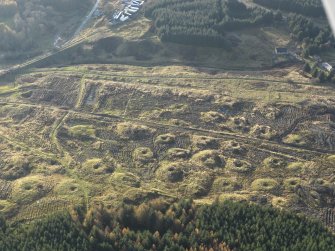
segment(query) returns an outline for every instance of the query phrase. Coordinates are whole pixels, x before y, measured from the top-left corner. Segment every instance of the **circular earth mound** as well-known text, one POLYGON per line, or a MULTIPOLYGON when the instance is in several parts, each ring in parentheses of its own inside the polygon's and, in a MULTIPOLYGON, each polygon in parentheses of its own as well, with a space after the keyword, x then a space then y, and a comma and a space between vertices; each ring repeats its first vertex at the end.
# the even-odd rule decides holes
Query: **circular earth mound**
POLYGON ((87 187, 87 183, 80 182, 70 178, 65 178, 62 180, 55 186, 54 191, 58 196, 61 196, 67 198, 71 200, 73 199, 78 201, 84 198, 89 192, 89 187, 87 187))
POLYGON ((154 157, 154 155, 151 149, 147 147, 138 147, 140 148, 136 148, 133 152, 133 160, 136 161, 143 163, 148 163, 152 161, 154 157))
POLYGON ((123 185, 131 187, 139 188, 141 185, 141 183, 139 177, 129 172, 121 173, 122 172, 118 172, 116 173, 115 173, 111 176, 110 181, 112 184, 119 185, 123 185))
POLYGON ((276 134, 276 133, 271 127, 262 125, 255 125, 251 130, 251 134, 257 137, 258 138, 266 139, 270 139, 274 137, 276 134))
POLYGON ((218 199, 220 202, 231 201, 241 202, 242 201, 248 201, 249 196, 244 194, 227 193, 223 193, 225 194, 221 194, 218 199))
POLYGON ((120 123, 116 126, 116 130, 117 134, 123 138, 125 138, 133 140, 138 140, 145 139, 149 137, 151 137, 155 130, 144 125, 141 125, 132 123, 124 122, 125 123, 120 123))
POLYGON ((201 151, 193 155, 193 156, 191 159, 192 162, 198 165, 207 167, 212 169, 219 168, 224 168, 226 163, 225 162, 223 158, 218 151, 212 150, 203 150, 205 151, 201 151))
POLYGON ((115 168, 112 162, 106 163, 102 159, 96 158, 93 159, 90 159, 85 161, 83 165, 83 168, 90 173, 97 174, 108 174, 113 172, 115 168))
POLYGON ((31 161, 27 156, 19 155, 14 155, 4 160, 3 165, 0 172, 0 177, 7 180, 12 180, 20 178, 25 176, 28 175, 31 169, 31 161))
POLYGON ((29 203, 40 198, 48 192, 50 191, 50 187, 46 178, 46 177, 40 175, 37 175, 33 176, 28 176, 23 178, 17 179, 14 183, 12 192, 11 196, 11 200, 12 200, 18 203, 29 203))
POLYGON ((186 168, 184 164, 180 162, 175 162, 173 163, 163 164, 160 166, 156 172, 157 177, 161 179, 162 180, 170 182, 179 182, 183 180, 185 173, 185 168, 186 168))
POLYGON ((68 129, 70 135, 75 138, 82 140, 89 140, 95 138, 96 134, 96 131, 94 127, 90 125, 75 125, 77 126, 73 126, 68 129))
POLYGON ((212 186, 212 190, 215 192, 232 192, 240 189, 241 187, 236 180, 235 180, 231 178, 226 178, 220 177, 215 179, 212 186))
POLYGON ((295 190, 298 186, 302 184, 302 180, 299 178, 289 178, 285 180, 284 181, 284 185, 285 189, 289 190, 290 191, 295 191, 295 190))
POLYGON ((240 155, 245 153, 246 152, 246 148, 244 147, 239 143, 233 140, 231 141, 229 141, 225 142, 223 147, 226 153, 227 152, 232 153, 232 154, 236 154, 240 155))
POLYGON ((219 143, 217 139, 210 137, 195 135, 192 138, 192 144, 194 148, 194 150, 214 149, 216 149, 219 147, 219 143))
POLYGON ((284 160, 274 157, 269 157, 267 158, 263 161, 263 162, 266 167, 273 168, 283 168, 287 166, 286 160, 285 162, 284 160))
POLYGON ((283 141, 286 144, 297 146, 305 146, 306 144, 306 143, 303 136, 298 134, 290 134, 284 138, 283 141))
POLYGON ((257 179, 252 182, 251 187, 253 191, 260 191, 273 193, 274 192, 279 188, 279 185, 277 181, 273 179, 267 178, 263 178, 265 179, 257 179))
POLYGON ((187 159, 190 155, 190 151, 186 149, 178 148, 172 148, 167 151, 167 158, 171 160, 180 160, 187 159))
POLYGON ((5 214, 11 212, 15 206, 15 203, 10 202, 6 200, 0 200, 0 213, 5 214))
POLYGON ((238 130, 244 132, 248 132, 250 130, 249 126, 249 122, 247 118, 243 117, 233 117, 229 123, 228 123, 231 128, 235 130, 238 130))
POLYGON ((213 179, 209 173, 205 171, 201 171, 199 172, 195 172, 189 175, 185 181, 183 185, 186 194, 196 197, 203 196, 207 195, 212 187, 213 179))
POLYGON ((299 172, 303 171, 303 170, 305 166, 306 165, 302 162, 293 162, 289 164, 288 163, 287 169, 291 171, 296 173, 299 172))
POLYGON ((226 120, 225 116, 221 113, 213 111, 208 111, 210 112, 202 112, 201 115, 201 120, 206 123, 221 123, 225 121, 226 120))
POLYGON ((274 207, 285 208, 288 204, 288 200, 286 198, 282 197, 274 197, 271 202, 271 203, 274 207))
POLYGON ((168 133, 170 134, 165 134, 157 136, 155 140, 155 144, 161 144, 165 145, 167 144, 171 144, 175 142, 176 136, 172 134, 168 133))
POLYGON ((253 167, 252 166, 249 162, 237 159, 229 159, 227 162, 227 167, 232 171, 240 173, 247 173, 251 171, 252 171, 253 167))
POLYGON ((320 178, 316 178, 318 179, 313 179, 309 182, 317 192, 324 193, 333 194, 335 190, 335 184, 327 180, 320 178))

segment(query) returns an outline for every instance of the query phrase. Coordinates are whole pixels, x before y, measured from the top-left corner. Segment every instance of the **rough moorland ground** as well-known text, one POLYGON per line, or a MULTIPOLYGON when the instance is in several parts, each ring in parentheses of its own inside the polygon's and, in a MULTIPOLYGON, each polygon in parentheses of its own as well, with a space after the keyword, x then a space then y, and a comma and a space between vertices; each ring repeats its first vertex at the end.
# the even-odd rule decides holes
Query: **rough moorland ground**
POLYGON ((62 210, 72 204, 102 201, 107 205, 122 203, 136 204, 157 197, 192 197, 199 203, 209 203, 217 199, 245 200, 306 213, 320 218, 328 226, 333 227, 334 189, 335 142, 334 125, 334 87, 316 86, 303 78, 295 78, 295 82, 289 81, 296 69, 288 68, 284 70, 248 73, 219 71, 214 73, 207 69, 176 66, 156 67, 142 67, 119 65, 87 65, 77 67, 40 69, 17 79, 15 84, 0 87, 0 210, 14 221, 40 218, 52 211, 62 210))

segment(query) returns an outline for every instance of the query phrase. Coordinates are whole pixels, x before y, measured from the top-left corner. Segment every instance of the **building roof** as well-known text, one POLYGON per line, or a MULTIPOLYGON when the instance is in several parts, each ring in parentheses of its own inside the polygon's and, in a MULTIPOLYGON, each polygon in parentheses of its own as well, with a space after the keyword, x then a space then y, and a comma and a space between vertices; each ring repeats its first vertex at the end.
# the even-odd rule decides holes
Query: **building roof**
POLYGON ((325 69, 330 70, 333 68, 332 65, 328 64, 330 63, 325 62, 323 63, 322 64, 322 65, 325 69))
POLYGON ((275 51, 277 54, 281 54, 288 53, 288 49, 283 47, 277 47, 279 48, 275 48, 275 51))

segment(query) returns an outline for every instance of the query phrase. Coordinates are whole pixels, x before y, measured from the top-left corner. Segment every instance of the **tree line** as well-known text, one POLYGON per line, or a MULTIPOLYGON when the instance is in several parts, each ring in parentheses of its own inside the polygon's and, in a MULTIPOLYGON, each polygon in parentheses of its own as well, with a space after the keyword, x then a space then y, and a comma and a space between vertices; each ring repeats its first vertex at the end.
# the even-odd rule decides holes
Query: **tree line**
POLYGON ((223 251, 278 250, 289 250, 324 251, 335 250, 335 236, 325 228, 321 224, 293 214, 268 207, 263 207, 246 203, 227 201, 223 203, 217 202, 211 205, 196 206, 191 200, 184 200, 173 203, 168 203, 160 198, 137 206, 123 205, 117 208, 108 208, 101 204, 92 207, 87 211, 84 206, 71 209, 69 213, 55 215, 43 220, 28 225, 8 226, 4 220, 0 220, 0 250, 45 251, 94 251, 132 250, 136 251, 153 250, 219 250, 223 251))
POLYGON ((303 16, 299 15, 291 14, 288 19, 289 28, 295 39, 302 43, 303 47, 303 52, 304 56, 312 55, 317 53, 326 48, 334 47, 335 41, 331 30, 329 26, 325 27, 326 28, 321 28, 314 24, 312 20, 303 16))
POLYGON ((146 6, 145 11, 145 16, 153 20, 153 26, 156 32, 162 41, 175 42, 185 44, 230 48, 230 42, 225 36, 225 32, 238 29, 245 28, 264 23, 271 23, 276 17, 273 12, 268 11, 258 8, 247 8, 245 4, 235 0, 174 0, 170 1, 166 0, 158 0, 146 6))
POLYGON ((321 0, 252 0, 256 3, 264 6, 269 8, 292 12, 300 14, 307 16, 317 17, 324 16, 325 14, 322 5, 321 0))
POLYGON ((0 51, 6 53, 7 58, 15 58, 23 52, 21 51, 31 51, 39 48, 39 46, 45 42, 45 39, 54 39, 56 34, 65 28, 63 26, 65 20, 77 15, 82 15, 82 11, 88 9, 91 4, 91 0, 36 0, 32 1, 20 0, 10 0, 0 1, 0 51), (7 18, 6 22, 2 22, 7 18))
POLYGON ((17 10, 17 6, 16 1, 12 0, 10 0, 2 1, 4 0, 0 1, 0 17, 3 18, 9 18, 14 16, 17 10))

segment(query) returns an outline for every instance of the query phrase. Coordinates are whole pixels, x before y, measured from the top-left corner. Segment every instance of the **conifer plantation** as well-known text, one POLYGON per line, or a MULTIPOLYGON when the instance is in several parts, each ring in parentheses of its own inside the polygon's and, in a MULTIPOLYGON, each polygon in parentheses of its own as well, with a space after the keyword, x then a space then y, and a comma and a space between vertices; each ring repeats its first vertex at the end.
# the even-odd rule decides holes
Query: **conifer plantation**
POLYGON ((148 250, 206 250, 237 251, 264 250, 329 251, 335 249, 335 239, 334 235, 318 223, 299 216, 271 208, 239 202, 228 201, 211 205, 196 206, 191 200, 184 200, 170 204, 160 198, 137 206, 124 205, 118 208, 107 208, 100 204, 86 210, 82 207, 71 209, 69 213, 58 214, 28 225, 7 226, 5 221, 1 220, 0 243, 0 250, 11 250, 34 251, 48 250, 77 251, 148 250))

